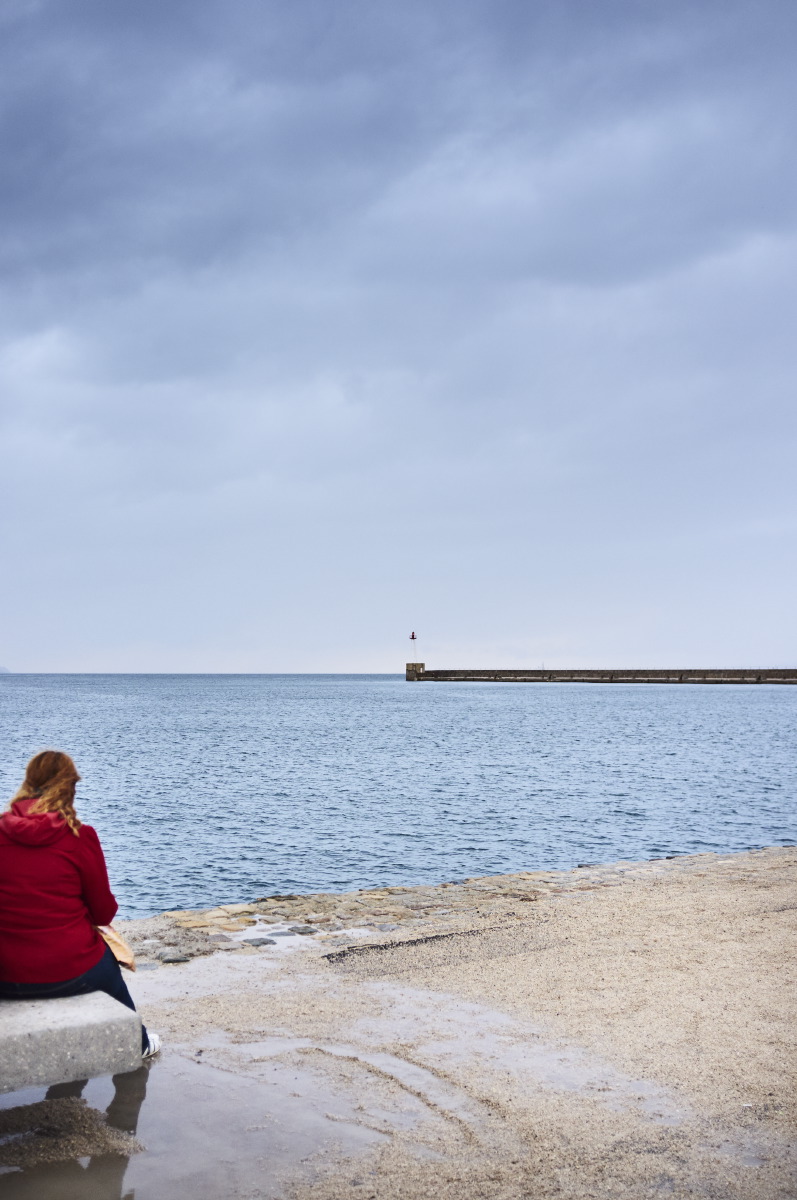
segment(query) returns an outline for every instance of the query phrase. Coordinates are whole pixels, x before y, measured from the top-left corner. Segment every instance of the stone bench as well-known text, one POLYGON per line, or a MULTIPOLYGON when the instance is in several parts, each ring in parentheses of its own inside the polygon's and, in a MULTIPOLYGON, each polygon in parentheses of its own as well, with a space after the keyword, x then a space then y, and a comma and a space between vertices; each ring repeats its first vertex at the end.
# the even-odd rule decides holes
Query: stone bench
POLYGON ((137 1014, 103 992, 94 992, 86 995, 46 1000, 0 1001, 0 1094, 32 1086, 53 1084, 134 1070, 141 1065, 141 1020, 137 1014))

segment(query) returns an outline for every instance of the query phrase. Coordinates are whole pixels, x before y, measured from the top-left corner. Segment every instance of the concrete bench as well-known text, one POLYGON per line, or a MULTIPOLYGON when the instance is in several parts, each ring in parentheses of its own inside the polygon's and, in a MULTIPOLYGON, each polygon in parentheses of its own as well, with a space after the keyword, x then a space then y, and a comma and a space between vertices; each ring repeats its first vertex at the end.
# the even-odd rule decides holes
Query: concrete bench
POLYGON ((0 1094, 32 1086, 53 1084, 134 1070, 141 1065, 141 1020, 137 1014, 103 992, 95 992, 83 996, 46 1000, 0 1001, 0 1094))

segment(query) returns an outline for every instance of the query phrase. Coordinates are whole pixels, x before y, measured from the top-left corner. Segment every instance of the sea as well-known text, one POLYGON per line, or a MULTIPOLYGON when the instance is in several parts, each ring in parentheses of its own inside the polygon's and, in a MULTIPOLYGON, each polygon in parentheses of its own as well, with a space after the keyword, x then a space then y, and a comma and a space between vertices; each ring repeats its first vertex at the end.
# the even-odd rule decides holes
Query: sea
POLYGON ((797 686, 408 683, 399 675, 126 675, 0 674, 0 789, 9 799, 21 781, 28 758, 45 747, 67 750, 82 775, 77 794, 77 814, 99 831, 121 916, 141 916, 172 909, 207 907, 266 895, 433 883, 516 870, 569 869, 577 865, 792 844, 797 840, 797 686))

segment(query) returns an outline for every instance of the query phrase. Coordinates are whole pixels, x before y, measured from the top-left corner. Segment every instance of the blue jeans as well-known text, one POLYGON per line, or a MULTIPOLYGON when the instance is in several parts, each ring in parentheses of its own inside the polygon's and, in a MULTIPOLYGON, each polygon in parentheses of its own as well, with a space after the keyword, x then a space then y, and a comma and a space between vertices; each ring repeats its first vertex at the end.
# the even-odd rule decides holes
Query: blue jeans
MULTIPOLYGON (((16 983, 0 981, 0 999, 12 1000, 60 998, 102 991, 134 1011, 135 1005, 122 976, 120 966, 107 945, 103 955, 95 966, 83 974, 70 980, 54 983, 16 983)), ((149 1044, 146 1028, 142 1024, 142 1053, 146 1052, 149 1044)))

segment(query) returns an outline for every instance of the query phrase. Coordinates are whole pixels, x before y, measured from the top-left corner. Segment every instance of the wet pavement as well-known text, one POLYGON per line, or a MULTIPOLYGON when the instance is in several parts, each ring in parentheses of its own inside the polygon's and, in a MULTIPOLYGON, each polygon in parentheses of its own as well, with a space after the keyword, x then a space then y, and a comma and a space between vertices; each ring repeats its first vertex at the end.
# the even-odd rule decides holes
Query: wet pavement
POLYGON ((351 1159, 399 1134, 418 1156, 435 1155, 435 1140, 444 1135, 472 1144, 490 1141, 495 1118, 488 1107, 449 1076, 458 1063, 512 1073, 519 1091, 543 1087, 572 1091, 603 1089, 609 1104, 640 1103, 655 1119, 678 1121, 678 1106, 657 1092, 575 1052, 548 1045, 504 1016, 464 1002, 447 1008, 444 1019, 428 994, 379 982, 371 986, 390 1007, 391 1022, 358 1022, 356 1041, 331 1042, 305 1037, 277 1036, 236 1042, 222 1033, 204 1034, 189 1044, 168 1046, 159 1058, 130 1075, 8 1095, 0 1103, 0 1195, 18 1200, 122 1200, 134 1193, 137 1200, 174 1200, 190 1195, 198 1200, 238 1196, 278 1198, 287 1182, 304 1173, 310 1180, 326 1154, 351 1159), (416 1044, 415 1061, 384 1047, 395 1039, 416 1044), (103 1123, 129 1140, 110 1152, 102 1137, 103 1123), (15 1111, 26 1114, 22 1128, 14 1118, 15 1111))
MULTIPOLYGON (((222 1032, 205 1033, 188 1044, 172 1044, 156 1059, 131 1074, 0 1096, 0 1195, 11 1200, 171 1200, 244 1197, 276 1200, 301 1177, 311 1183, 326 1159, 369 1162, 366 1152, 397 1137, 418 1159, 440 1157, 436 1147, 500 1145, 502 1154, 523 1155, 524 1147, 485 1099, 466 1083, 467 1078, 497 1076, 509 1082, 517 1103, 531 1103, 541 1091, 586 1096, 615 1111, 632 1111, 646 1123, 675 1127, 695 1117, 684 1100, 648 1081, 629 1078, 609 1064, 577 1048, 548 1042, 535 1030, 482 1005, 453 1001, 441 1012, 437 996, 390 983, 376 982, 367 985, 391 1014, 389 1021, 361 1019, 351 1027, 357 1038, 349 1042, 282 1035, 237 1040, 222 1032), (119 1144, 108 1146, 106 1132, 119 1131, 119 1144)), ((755 1147, 728 1144, 723 1153, 754 1166, 755 1147)))
POLYGON ((451 1121, 467 1136, 485 1123, 481 1110, 462 1092, 430 1071, 387 1053, 347 1044, 323 1044, 308 1038, 274 1037, 236 1044, 223 1034, 212 1034, 187 1045, 169 1045, 159 1057, 137 1072, 48 1089, 36 1088, 0 1097, 0 1195, 15 1200, 122 1200, 135 1194, 136 1200, 216 1200, 220 1197, 261 1197, 266 1200, 283 1195, 285 1183, 302 1175, 312 1180, 317 1165, 330 1155, 353 1158, 400 1133, 420 1132, 415 1152, 420 1156, 433 1153, 428 1142, 451 1121), (121 1145, 108 1148, 105 1127, 122 1132, 121 1145))
MULTIPOLYGON (((780 853, 691 863, 691 876, 683 868, 614 866, 623 884, 583 871, 525 910, 535 917, 517 920, 518 881, 490 880, 471 926, 450 930, 436 917, 374 942, 374 925, 345 927, 333 937, 311 934, 295 914, 225 914, 226 930, 185 931, 214 945, 185 959, 150 958, 130 983, 148 1022, 165 1035, 162 1055, 132 1074, 0 1096, 0 1200, 283 1200, 300 1196, 314 1200, 376 1194, 382 1197, 563 1195, 640 1196, 677 1195, 782 1200, 794 1155, 782 1111, 787 1095, 769 1059, 751 1079, 752 1054, 781 1028, 769 1017, 746 1043, 744 1026, 718 1026, 738 1013, 732 1001, 748 978, 751 948, 759 947, 770 923, 789 919, 793 910, 780 853), (731 921, 742 931, 741 902, 753 909, 755 920, 739 945, 721 940, 731 921), (585 1023, 601 1004, 612 1006, 608 1039, 596 1037, 585 1023), (714 1015, 699 1026, 693 1016, 721 985, 730 988, 714 1015), (662 1022, 666 1037, 657 1059, 646 1047, 662 1022), (730 1071, 737 1049, 745 1069, 740 1092, 730 1071), (624 1053, 620 1029, 641 1040, 635 1053, 624 1053), (710 903, 719 904, 716 932, 703 913, 710 903), (646 990, 660 986, 647 1010, 640 1008, 646 990), (737 872, 751 871, 752 887, 737 872)), ((173 922, 161 917, 140 923, 142 949, 167 948, 173 922)))

